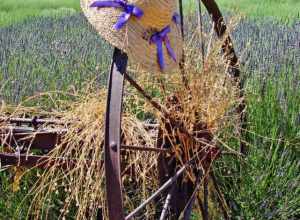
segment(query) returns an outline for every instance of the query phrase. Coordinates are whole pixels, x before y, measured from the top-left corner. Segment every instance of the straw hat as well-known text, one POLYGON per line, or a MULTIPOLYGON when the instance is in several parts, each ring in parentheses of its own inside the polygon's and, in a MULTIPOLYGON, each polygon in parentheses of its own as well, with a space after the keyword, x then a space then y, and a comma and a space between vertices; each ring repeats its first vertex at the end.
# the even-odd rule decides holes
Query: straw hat
POLYGON ((127 53, 130 59, 136 63, 142 70, 149 72, 169 72, 177 69, 182 55, 182 41, 179 26, 174 21, 173 17, 177 9, 177 0, 118 0, 106 1, 102 0, 98 1, 94 0, 81 0, 81 7, 88 20, 101 36, 112 45, 127 53))

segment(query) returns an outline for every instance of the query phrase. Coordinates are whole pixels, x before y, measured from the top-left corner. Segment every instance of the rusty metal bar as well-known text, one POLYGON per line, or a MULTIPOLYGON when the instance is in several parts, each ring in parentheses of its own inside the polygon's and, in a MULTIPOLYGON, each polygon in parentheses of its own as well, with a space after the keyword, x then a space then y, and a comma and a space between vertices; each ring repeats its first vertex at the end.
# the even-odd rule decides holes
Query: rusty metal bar
POLYGON ((23 154, 19 155, 10 153, 0 153, 0 156, 1 166, 12 166, 10 165, 26 167, 30 168, 35 167, 39 168, 46 169, 54 165, 54 164, 59 167, 66 169, 69 169, 76 166, 77 160, 74 160, 62 158, 54 158, 47 156, 39 156, 27 155, 23 154))
POLYGON ((31 118, 33 119, 25 118, 14 118, 4 117, 0 117, 0 123, 6 122, 11 123, 31 124, 33 125, 46 124, 57 124, 62 125, 66 124, 62 121, 58 120, 43 119, 39 119, 36 117, 31 118))
MULTIPOLYGON (((216 33, 219 38, 223 37, 226 32, 227 28, 225 23, 224 18, 215 0, 202 0, 203 3, 211 16, 214 23, 214 28, 216 33)), ((228 61, 232 72, 232 76, 238 80, 240 75, 240 71, 238 67, 237 68, 238 60, 238 59, 234 50, 231 38, 228 36, 225 41, 224 45, 222 47, 224 53, 225 53, 227 61, 228 61)))
POLYGON ((202 215, 202 219, 204 219, 204 208, 202 198, 201 200, 199 193, 197 196, 197 201, 200 208, 201 214, 202 215))
POLYGON ((140 151, 145 151, 161 153, 167 153, 171 151, 167 149, 156 148, 144 147, 138 146, 122 145, 121 146, 121 150, 123 149, 127 150, 140 151))
POLYGON ((199 29, 201 48, 201 52, 202 66, 204 66, 205 60, 204 44, 203 31, 203 20, 202 13, 201 0, 198 0, 198 17, 199 29))
POLYGON ((35 131, 24 128, 18 127, 20 128, 13 128, 9 130, 0 133, 0 144, 4 145, 5 146, 16 147, 21 146, 27 148, 46 150, 52 150, 61 140, 61 136, 67 131, 64 129, 59 129, 44 131, 35 131))
POLYGON ((120 166, 121 124, 122 103, 123 99, 124 76, 126 71, 128 58, 126 54, 115 48, 114 50, 112 63, 111 70, 108 82, 108 90, 106 115, 105 124, 105 138, 104 142, 105 152, 105 164, 106 186, 106 193, 108 208, 108 214, 110 220, 124 220, 123 206, 122 189, 120 166))

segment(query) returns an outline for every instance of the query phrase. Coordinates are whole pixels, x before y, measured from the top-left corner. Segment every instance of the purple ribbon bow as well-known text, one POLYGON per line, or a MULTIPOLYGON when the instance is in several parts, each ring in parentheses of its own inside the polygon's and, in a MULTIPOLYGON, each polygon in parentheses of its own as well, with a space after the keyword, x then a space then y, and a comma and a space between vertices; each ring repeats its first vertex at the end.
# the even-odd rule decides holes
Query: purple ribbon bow
POLYGON ((159 65, 161 70, 163 70, 165 66, 164 58, 163 53, 163 43, 165 44, 167 51, 170 57, 176 62, 176 56, 171 46, 170 41, 168 37, 168 32, 169 34, 171 30, 169 25, 160 31, 152 35, 150 39, 150 43, 155 43, 157 47, 157 56, 159 65))
POLYGON ((143 10, 136 6, 132 4, 128 4, 126 0, 112 0, 110 1, 96 1, 92 3, 90 7, 104 8, 107 7, 119 8, 123 10, 124 12, 120 15, 119 19, 115 25, 114 26, 115 30, 119 30, 127 23, 131 16, 136 16, 134 17, 140 18, 144 15, 143 10))

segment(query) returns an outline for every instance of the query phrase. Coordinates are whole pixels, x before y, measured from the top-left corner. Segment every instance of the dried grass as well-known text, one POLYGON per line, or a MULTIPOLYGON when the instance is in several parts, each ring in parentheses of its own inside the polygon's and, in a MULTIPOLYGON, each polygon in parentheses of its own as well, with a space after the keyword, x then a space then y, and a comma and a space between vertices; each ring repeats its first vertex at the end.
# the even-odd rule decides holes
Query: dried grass
MULTIPOLYGON (((140 119, 155 119, 161 126, 174 151, 180 164, 190 159, 194 153, 214 147, 218 143, 215 138, 220 133, 230 127, 237 128, 237 116, 234 110, 239 102, 239 92, 236 82, 225 73, 227 68, 219 51, 222 40, 214 43, 205 61, 204 66, 198 65, 200 58, 196 48, 186 47, 186 73, 190 89, 187 89, 182 81, 182 73, 177 73, 166 75, 136 74, 137 81, 146 88, 148 92, 155 96, 154 100, 160 102, 170 114, 175 119, 191 134, 211 134, 214 140, 202 140, 201 135, 197 144, 180 131, 173 128, 171 134, 166 125, 166 120, 160 112, 154 110, 151 105, 147 102, 131 87, 127 87, 124 106, 126 110, 122 119, 122 128, 123 144, 137 146, 155 147, 156 143, 152 136, 145 128, 143 123, 140 119)), ((77 220, 96 218, 98 207, 106 207, 103 156, 105 100, 106 94, 105 89, 97 92, 88 93, 84 96, 76 95, 76 102, 63 103, 66 107, 64 111, 57 111, 49 112, 32 108, 24 108, 20 106, 15 109, 2 106, 1 111, 5 116, 8 112, 13 115, 23 116, 39 113, 49 117, 59 118, 68 124, 68 131, 64 136, 62 142, 48 154, 53 158, 77 159, 77 166, 61 169, 59 160, 51 167, 43 172, 29 194, 33 197, 28 217, 34 219, 47 218, 55 206, 61 207, 58 218, 63 219, 71 213, 77 220), (52 206, 59 201, 59 205, 52 206)), ((159 186, 157 172, 157 153, 145 152, 122 152, 122 164, 125 206, 129 211, 159 186)), ((156 211, 151 203, 146 210, 148 218, 156 211)), ((189 177, 193 182, 196 178, 189 171, 189 177)), ((107 217, 107 209, 103 208, 103 215, 107 217)))

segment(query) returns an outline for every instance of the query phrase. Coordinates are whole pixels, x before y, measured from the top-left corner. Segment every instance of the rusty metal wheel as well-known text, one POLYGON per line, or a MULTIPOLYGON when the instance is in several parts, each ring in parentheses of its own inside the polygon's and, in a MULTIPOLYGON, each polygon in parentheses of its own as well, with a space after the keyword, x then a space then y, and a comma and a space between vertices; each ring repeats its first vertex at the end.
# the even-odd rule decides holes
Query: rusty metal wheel
MULTIPOLYGON (((173 160, 171 155, 163 153, 170 149, 170 144, 164 137, 164 133, 169 127, 170 131, 175 127, 179 129, 181 133, 188 136, 193 142, 195 137, 188 132, 180 123, 170 116, 170 114, 158 103, 151 98, 147 93, 126 71, 128 58, 126 54, 121 52, 118 48, 114 50, 111 72, 109 76, 106 118, 105 139, 105 162, 106 188, 108 215, 110 220, 131 219, 147 219, 144 217, 137 217, 149 203, 155 201, 157 208, 156 212, 153 217, 146 217, 156 219, 191 219, 193 208, 196 202, 201 210, 203 219, 209 219, 208 206, 208 178, 214 183, 214 189, 220 197, 221 194, 214 175, 209 169, 209 164, 203 165, 205 169, 197 169, 197 161, 201 160, 210 161, 221 153, 217 148, 210 148, 209 151, 196 153, 183 163, 179 163, 173 160), (158 155, 158 176, 160 184, 157 190, 145 200, 140 203, 134 210, 128 210, 124 207, 123 200, 123 186, 121 175, 122 170, 121 166, 123 162, 121 155, 121 126, 124 86, 125 80, 137 90, 142 97, 164 116, 165 120, 164 124, 159 124, 157 150, 150 149, 146 147, 131 146, 130 151, 155 151, 158 155), (194 181, 185 181, 184 174, 193 172, 194 181), (197 196, 199 190, 203 190, 203 199, 197 196)), ((201 0, 210 15, 214 24, 215 31, 218 37, 222 37, 226 31, 226 26, 219 8, 214 0, 201 0)), ((227 37, 222 47, 226 61, 230 66, 229 73, 238 83, 240 74, 237 65, 238 60, 232 45, 231 39, 227 37)), ((179 1, 182 23, 181 21, 183 37, 183 17, 182 0, 179 1)), ((212 138, 208 133, 201 136, 209 142, 212 138)), ((225 220, 229 218, 228 214, 223 206, 222 208, 225 220)), ((242 112, 244 108, 243 104, 239 107, 238 111, 242 112)), ((221 200, 224 198, 217 198, 221 200)), ((222 207, 222 201, 220 203, 222 207)))

